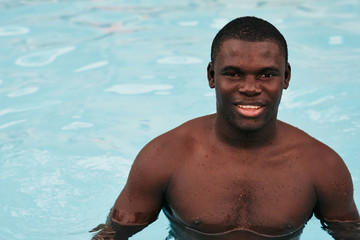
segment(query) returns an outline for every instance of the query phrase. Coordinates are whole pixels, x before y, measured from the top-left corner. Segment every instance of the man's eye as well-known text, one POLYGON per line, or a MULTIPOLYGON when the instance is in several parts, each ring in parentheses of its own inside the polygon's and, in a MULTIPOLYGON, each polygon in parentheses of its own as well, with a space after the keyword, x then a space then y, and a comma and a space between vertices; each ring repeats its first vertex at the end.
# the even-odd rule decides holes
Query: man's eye
POLYGON ((225 72, 224 74, 225 76, 236 77, 236 78, 240 77, 240 74, 236 73, 229 72, 225 72))
POLYGON ((270 78, 275 76, 275 74, 271 73, 262 73, 264 74, 260 74, 260 78, 270 78))

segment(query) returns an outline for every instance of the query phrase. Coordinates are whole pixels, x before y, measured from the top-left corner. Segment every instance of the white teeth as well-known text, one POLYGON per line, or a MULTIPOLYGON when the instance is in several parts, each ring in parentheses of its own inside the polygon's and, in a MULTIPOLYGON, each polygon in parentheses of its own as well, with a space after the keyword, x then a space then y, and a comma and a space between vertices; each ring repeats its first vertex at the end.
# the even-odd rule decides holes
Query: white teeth
POLYGON ((239 108, 245 108, 250 109, 248 108, 253 109, 260 109, 261 107, 261 106, 247 105, 238 105, 239 108))

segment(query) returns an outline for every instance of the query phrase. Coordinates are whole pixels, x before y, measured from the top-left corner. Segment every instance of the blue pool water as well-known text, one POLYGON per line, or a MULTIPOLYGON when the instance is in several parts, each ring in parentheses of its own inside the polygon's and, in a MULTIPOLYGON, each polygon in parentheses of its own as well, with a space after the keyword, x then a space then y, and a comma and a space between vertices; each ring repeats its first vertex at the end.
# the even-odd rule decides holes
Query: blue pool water
MULTIPOLYGON (((189 119, 215 111, 214 91, 207 87, 206 68, 209 58, 211 41, 218 30, 228 21, 238 16, 253 15, 267 19, 282 31, 289 44, 289 60, 292 65, 292 78, 290 88, 285 92, 280 109, 279 118, 300 128, 334 148, 344 159, 353 177, 356 203, 360 207, 360 157, 358 149, 360 137, 360 25, 360 3, 356 0, 274 0, 270 1, 208 0, 159 1, 131 0, 112 1, 40 0, 0 0, 0 223, 0 239, 25 240, 90 239, 89 230, 103 221, 125 182, 128 171, 136 154, 149 140, 189 119)), ((167 234, 168 221, 161 214, 158 221, 131 239, 143 240, 164 239, 167 234)), ((312 219, 305 229, 302 240, 332 239, 321 230, 317 219, 312 219)))

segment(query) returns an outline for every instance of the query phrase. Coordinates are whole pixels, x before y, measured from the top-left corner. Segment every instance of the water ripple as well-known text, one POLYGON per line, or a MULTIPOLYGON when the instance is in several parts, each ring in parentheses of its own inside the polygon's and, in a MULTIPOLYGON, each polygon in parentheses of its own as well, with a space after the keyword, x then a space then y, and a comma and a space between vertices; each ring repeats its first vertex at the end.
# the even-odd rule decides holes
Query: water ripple
POLYGON ((106 92, 114 92, 120 94, 137 94, 148 93, 154 91, 163 91, 172 89, 173 87, 172 85, 158 84, 118 84, 120 85, 115 85, 111 87, 104 90, 106 92))
POLYGON ((168 57, 157 60, 157 63, 162 64, 191 64, 202 63, 202 60, 194 57, 182 56, 176 56, 172 57, 168 57))
POLYGON ((64 130, 77 130, 81 128, 88 128, 93 127, 93 124, 92 123, 82 122, 73 122, 61 128, 64 130))
POLYGON ((114 171, 117 172, 122 172, 123 176, 127 174, 131 166, 132 163, 133 162, 120 156, 110 156, 104 155, 106 156, 99 156, 87 157, 83 158, 76 163, 82 168, 94 170, 100 170, 112 172, 114 171))
POLYGON ((36 53, 28 54, 21 57, 16 60, 15 63, 16 64, 20 66, 29 67, 34 67, 43 66, 47 65, 51 63, 59 56, 74 50, 75 48, 74 46, 70 46, 68 47, 64 47, 56 49, 49 50, 36 53))
POLYGON ((28 33, 31 31, 28 28, 20 26, 6 26, 4 27, 0 27, 0 36, 8 36, 23 35, 28 33))
POLYGON ((50 101, 46 102, 38 103, 38 105, 32 107, 24 108, 17 108, 19 109, 13 108, 6 108, 2 110, 0 110, 0 116, 2 116, 11 113, 15 113, 27 111, 30 111, 43 108, 46 107, 48 107, 59 104, 62 102, 60 101, 50 101))
POLYGON ((24 112, 22 111, 33 110, 31 109, 20 109, 6 108, 7 109, 0 110, 0 116, 1 116, 11 113, 24 112))
POLYGON ((178 25, 188 27, 190 27, 196 26, 200 23, 197 21, 180 21, 179 20, 178 25))
POLYGON ((341 36, 331 36, 329 39, 328 43, 330 44, 328 45, 338 45, 343 44, 343 37, 341 36))
POLYGON ((6 128, 10 127, 11 126, 16 125, 20 123, 26 122, 28 120, 24 119, 22 120, 20 120, 12 121, 2 125, 0 125, 0 130, 6 128))
POLYGON ((102 67, 108 64, 109 62, 105 60, 106 61, 100 61, 89 64, 79 68, 73 71, 74 72, 80 72, 89 70, 102 67))
POLYGON ((15 91, 8 94, 7 96, 10 97, 19 97, 25 95, 31 94, 36 92, 40 88, 36 87, 29 87, 25 88, 19 89, 15 91))
POLYGON ((220 29, 228 23, 230 21, 227 19, 214 19, 212 24, 210 26, 211 28, 220 29))

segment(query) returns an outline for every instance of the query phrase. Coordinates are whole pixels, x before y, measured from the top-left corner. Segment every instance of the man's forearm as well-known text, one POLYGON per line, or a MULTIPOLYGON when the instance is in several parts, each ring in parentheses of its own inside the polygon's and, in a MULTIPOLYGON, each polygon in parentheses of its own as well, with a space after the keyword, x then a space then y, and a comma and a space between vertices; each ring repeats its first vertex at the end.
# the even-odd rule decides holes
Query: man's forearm
POLYGON ((116 222, 112 220, 111 215, 110 213, 107 219, 106 224, 101 224, 99 225, 95 228, 90 231, 91 232, 98 232, 93 236, 92 240, 128 240, 128 238, 145 228, 148 224, 142 225, 123 225, 116 222))
POLYGON ((359 240, 360 238, 360 221, 332 221, 322 220, 321 222, 324 230, 328 232, 335 240, 359 240))
MULTIPOLYGON (((104 224, 100 224, 95 228, 90 231, 91 232, 98 232, 93 236, 92 240, 112 240, 121 239, 116 237, 116 232, 110 225, 104 224)), ((129 238, 123 238, 120 240, 126 240, 129 238)))

